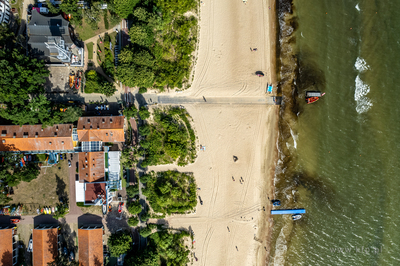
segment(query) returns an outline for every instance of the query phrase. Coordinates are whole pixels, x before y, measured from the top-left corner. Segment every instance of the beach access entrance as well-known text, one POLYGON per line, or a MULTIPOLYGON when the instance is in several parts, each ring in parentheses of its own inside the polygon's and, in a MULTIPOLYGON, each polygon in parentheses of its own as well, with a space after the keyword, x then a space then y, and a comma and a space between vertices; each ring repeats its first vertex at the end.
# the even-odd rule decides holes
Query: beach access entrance
POLYGON ((164 105, 177 104, 175 105, 184 104, 240 104, 263 105, 277 105, 275 98, 277 98, 272 96, 268 97, 197 97, 183 96, 179 97, 175 96, 163 95, 158 96, 157 94, 141 94, 145 102, 149 105, 157 104, 164 105))

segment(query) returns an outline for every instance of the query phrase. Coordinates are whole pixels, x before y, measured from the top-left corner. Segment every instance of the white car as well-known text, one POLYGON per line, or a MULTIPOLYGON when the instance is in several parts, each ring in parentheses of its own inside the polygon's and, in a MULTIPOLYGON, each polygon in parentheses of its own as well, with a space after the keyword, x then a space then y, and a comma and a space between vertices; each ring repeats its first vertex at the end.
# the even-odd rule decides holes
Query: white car
POLYGON ((33 239, 30 239, 28 245, 27 252, 32 252, 33 250, 33 239))
POLYGON ((69 159, 68 162, 69 167, 71 167, 71 161, 69 159))

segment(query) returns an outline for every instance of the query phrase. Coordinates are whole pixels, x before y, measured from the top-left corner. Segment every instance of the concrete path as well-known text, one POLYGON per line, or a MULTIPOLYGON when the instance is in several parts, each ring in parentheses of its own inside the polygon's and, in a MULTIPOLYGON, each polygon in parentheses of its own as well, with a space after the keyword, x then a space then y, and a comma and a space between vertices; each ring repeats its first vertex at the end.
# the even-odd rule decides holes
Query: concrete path
MULTIPOLYGON (((162 95, 158 96, 157 94, 142 94, 144 101, 148 104, 162 104, 160 105, 167 104, 165 105, 173 104, 177 104, 175 105, 182 104, 240 104, 263 105, 275 105, 274 98, 269 96, 261 97, 206 97, 208 98, 202 97, 191 97, 187 96, 181 97, 166 95, 162 95)), ((140 99, 137 100, 140 101, 140 99)))

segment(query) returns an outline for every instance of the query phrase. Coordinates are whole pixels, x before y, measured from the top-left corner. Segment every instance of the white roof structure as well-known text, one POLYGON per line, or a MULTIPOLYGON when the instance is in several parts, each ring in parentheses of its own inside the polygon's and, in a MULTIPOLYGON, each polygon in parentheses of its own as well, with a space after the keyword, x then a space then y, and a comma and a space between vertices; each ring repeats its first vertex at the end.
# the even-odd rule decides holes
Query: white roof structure
POLYGON ((120 170, 121 172, 120 166, 120 162, 121 152, 119 151, 109 151, 108 154, 108 166, 109 180, 111 181, 115 181, 120 180, 120 170))
POLYGON ((0 24, 3 23, 9 24, 8 23, 10 22, 11 8, 10 4, 8 0, 0 0, 0 24))
POLYGON ((84 185, 86 185, 82 182, 81 184, 79 181, 75 181, 76 198, 76 202, 84 202, 85 200, 85 190, 84 185))

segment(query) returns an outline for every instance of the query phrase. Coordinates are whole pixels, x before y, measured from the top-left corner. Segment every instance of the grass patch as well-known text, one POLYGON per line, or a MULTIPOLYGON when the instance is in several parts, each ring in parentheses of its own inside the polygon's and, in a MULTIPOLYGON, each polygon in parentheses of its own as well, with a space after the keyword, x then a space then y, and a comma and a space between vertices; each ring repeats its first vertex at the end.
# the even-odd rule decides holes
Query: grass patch
POLYGON ((94 46, 93 42, 88 43, 86 44, 88 52, 88 59, 93 59, 93 46, 94 46))
MULTIPOLYGON (((82 41, 84 41, 93 37, 107 30, 106 26, 104 22, 104 14, 100 15, 103 18, 99 19, 98 28, 97 30, 93 30, 88 23, 86 23, 85 19, 82 19, 82 25, 75 28, 75 32, 79 37, 82 41)), ((118 24, 119 24, 120 21, 114 23, 110 20, 110 16, 108 11, 107 18, 109 28, 111 28, 118 24)))
POLYGON ((122 187, 127 187, 127 183, 125 178, 123 176, 122 178, 122 187))
POLYGON ((45 154, 38 154, 36 155, 38 160, 38 161, 43 162, 45 162, 47 157, 47 155, 45 154))
POLYGON ((105 168, 108 168, 108 153, 105 153, 105 168))
POLYGON ((75 204, 79 207, 84 207, 87 208, 92 206, 90 205, 84 205, 84 203, 82 202, 78 202, 75 204))
POLYGON ((27 204, 38 204, 41 206, 55 207, 59 203, 59 197, 69 198, 69 168, 66 159, 51 167, 43 167, 40 171, 39 177, 29 182, 22 182, 15 187, 14 188, 14 195, 12 195, 12 200, 10 204, 16 203, 27 204))

